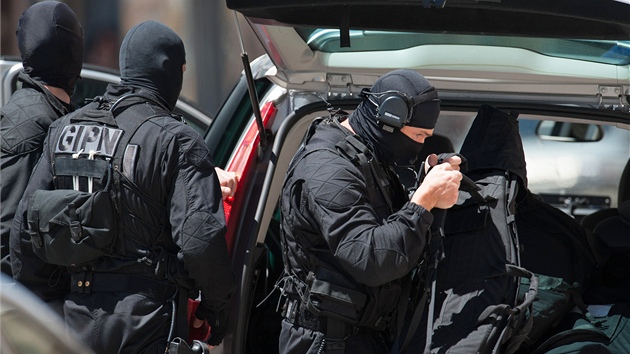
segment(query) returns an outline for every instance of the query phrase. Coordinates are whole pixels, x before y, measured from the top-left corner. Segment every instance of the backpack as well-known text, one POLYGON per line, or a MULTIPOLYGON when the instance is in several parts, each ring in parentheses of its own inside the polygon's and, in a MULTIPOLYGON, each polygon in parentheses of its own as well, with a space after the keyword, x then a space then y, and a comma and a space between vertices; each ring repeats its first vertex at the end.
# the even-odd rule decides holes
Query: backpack
POLYGON ((129 117, 132 129, 121 129, 116 121, 112 112, 120 101, 139 95, 132 94, 121 97, 113 105, 97 97, 92 105, 63 117, 61 123, 56 130, 52 130, 49 139, 51 146, 50 150, 53 176, 72 176, 73 182, 72 190, 57 186, 52 190, 39 189, 29 196, 29 202, 27 212, 27 225, 34 253, 46 263, 64 266, 76 266, 92 262, 100 257, 118 252, 124 253, 119 238, 122 233, 122 226, 120 222, 119 181, 120 168, 126 146, 137 129, 147 120, 158 115, 147 117, 129 117))
POLYGON ((518 233, 515 223, 516 206, 526 183, 525 160, 516 120, 517 114, 509 114, 487 105, 482 105, 459 153, 467 158, 469 170, 466 174, 478 188, 477 192, 461 191, 457 204, 446 211, 443 242, 444 256, 437 267, 436 284, 431 305, 434 310, 429 312, 429 323, 434 322, 428 333, 427 350, 434 352, 465 353, 514 353, 531 329, 532 319, 529 315, 537 291, 538 281, 534 274, 520 266, 518 233), (530 280, 524 297, 518 297, 522 278, 530 280))

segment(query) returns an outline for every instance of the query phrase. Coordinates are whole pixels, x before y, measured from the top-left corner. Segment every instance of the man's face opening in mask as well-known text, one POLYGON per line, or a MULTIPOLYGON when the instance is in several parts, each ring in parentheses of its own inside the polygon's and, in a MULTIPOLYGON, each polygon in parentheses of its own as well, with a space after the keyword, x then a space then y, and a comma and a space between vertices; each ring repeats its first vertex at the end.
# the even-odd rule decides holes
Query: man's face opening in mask
POLYGON ((425 139, 432 136, 434 132, 434 129, 419 128, 410 126, 405 126, 400 129, 402 133, 418 143, 424 143, 425 139))
POLYGON ((400 129, 400 132, 417 144, 413 148, 399 160, 395 163, 402 165, 413 165, 416 161, 424 143, 426 138, 430 137, 434 134, 434 129, 421 128, 409 126, 405 126, 400 129))

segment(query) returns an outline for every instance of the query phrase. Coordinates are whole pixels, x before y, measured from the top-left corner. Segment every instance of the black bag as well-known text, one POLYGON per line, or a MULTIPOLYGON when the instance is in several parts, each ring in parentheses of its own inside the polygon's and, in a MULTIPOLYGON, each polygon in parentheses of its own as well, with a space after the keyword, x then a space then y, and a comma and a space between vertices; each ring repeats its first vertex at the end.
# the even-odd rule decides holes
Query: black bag
POLYGON ((114 105, 100 100, 81 110, 63 117, 58 129, 50 136, 52 169, 55 176, 73 176, 72 189, 56 186, 55 190, 37 190, 30 196, 27 212, 28 232, 31 237, 34 253, 47 263, 64 266, 76 266, 91 262, 102 256, 124 251, 119 240, 122 230, 118 197, 119 169, 113 166, 121 166, 125 148, 137 129, 147 120, 158 115, 146 117, 127 116, 132 128, 124 130, 119 127, 112 113, 117 104, 127 98, 137 96, 136 93, 121 97, 114 105))
POLYGON ((480 109, 459 153, 467 158, 469 171, 465 174, 479 186, 478 194, 461 191, 457 204, 447 211, 444 226, 444 258, 437 267, 436 298, 434 305, 437 316, 434 320, 432 337, 429 345, 431 352, 468 353, 513 353, 531 329, 531 317, 527 317, 537 290, 537 278, 530 272, 520 267, 518 248, 518 235, 515 223, 516 205, 519 195, 526 187, 525 160, 515 115, 505 113, 493 107, 484 105, 480 109), (521 278, 527 278, 530 284, 524 299, 518 297, 521 278))

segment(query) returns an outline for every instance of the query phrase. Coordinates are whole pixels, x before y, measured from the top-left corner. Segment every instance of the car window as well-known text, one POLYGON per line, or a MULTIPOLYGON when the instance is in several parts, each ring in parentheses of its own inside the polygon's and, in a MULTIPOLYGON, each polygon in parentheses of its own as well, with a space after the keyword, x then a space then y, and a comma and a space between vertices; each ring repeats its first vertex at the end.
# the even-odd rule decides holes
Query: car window
POLYGON ((630 63, 630 57, 628 53, 630 46, 630 41, 551 38, 541 38, 531 37, 447 34, 380 31, 352 30, 348 33, 353 46, 345 47, 340 45, 341 39, 339 30, 306 28, 295 28, 297 32, 312 50, 330 53, 345 52, 378 51, 388 51, 399 50, 426 45, 443 45, 447 44, 520 48, 546 55, 552 57, 583 60, 616 65, 626 65, 630 63))
MULTIPOLYGON (((77 81, 74 92, 71 98, 71 103, 77 108, 85 106, 94 97, 103 95, 106 89, 109 84, 120 82, 116 73, 107 71, 109 69, 84 68, 81 75, 81 79, 77 81)), ((208 128, 212 120, 209 114, 198 107, 180 98, 174 112, 183 116, 185 122, 203 136, 208 128)), ((6 67, 8 68, 17 68, 19 65, 19 69, 11 70, 6 79, 7 85, 6 87, 11 94, 19 88, 17 77, 22 65, 18 61, 13 64, 6 67)), ((10 94, 3 99, 9 100, 10 94)))
POLYGON ((601 140, 603 137, 603 130, 599 125, 590 124, 550 121, 541 121, 537 128, 537 134, 541 139, 574 142, 592 142, 601 140))
POLYGON ((83 78, 77 82, 74 93, 72 97, 72 103, 77 107, 81 107, 90 102, 85 100, 89 100, 97 96, 103 95, 108 84, 108 82, 87 78, 83 78))

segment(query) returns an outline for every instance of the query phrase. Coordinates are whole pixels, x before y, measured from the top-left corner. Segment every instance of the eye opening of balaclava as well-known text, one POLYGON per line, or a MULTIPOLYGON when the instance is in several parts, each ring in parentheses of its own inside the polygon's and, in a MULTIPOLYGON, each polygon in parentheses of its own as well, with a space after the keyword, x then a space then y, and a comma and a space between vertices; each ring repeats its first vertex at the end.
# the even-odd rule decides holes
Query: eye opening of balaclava
POLYGON ((384 101, 390 97, 393 92, 406 96, 411 113, 404 125, 426 129, 434 129, 440 110, 440 102, 434 87, 422 75, 415 71, 407 69, 399 69, 390 72, 377 79, 364 100, 351 115, 349 122, 354 131, 370 145, 380 161, 390 164, 398 162, 408 157, 410 161, 415 159, 422 148, 423 144, 415 141, 400 131, 400 128, 393 128, 377 121, 377 110, 384 101))
POLYGON ((150 91, 167 106, 170 110, 174 109, 182 88, 183 80, 183 66, 186 62, 184 45, 181 39, 172 29, 156 21, 145 21, 135 26, 128 31, 121 45, 119 57, 119 63, 121 75, 121 84, 141 87, 150 91))
POLYGON ((76 82, 80 79, 84 53, 83 30, 76 15, 66 4, 56 1, 45 1, 30 6, 19 18, 16 32, 18 45, 22 60, 24 72, 33 79, 45 85, 61 88, 71 96, 73 94, 76 82))

